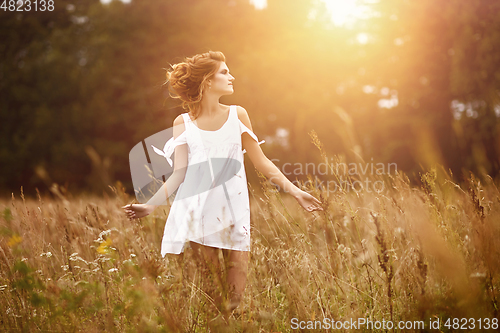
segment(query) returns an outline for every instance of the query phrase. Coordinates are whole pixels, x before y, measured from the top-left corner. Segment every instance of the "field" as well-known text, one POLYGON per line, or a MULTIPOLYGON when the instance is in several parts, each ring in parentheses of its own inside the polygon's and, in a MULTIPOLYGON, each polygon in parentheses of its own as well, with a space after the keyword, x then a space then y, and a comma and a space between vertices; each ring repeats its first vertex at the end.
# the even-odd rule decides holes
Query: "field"
MULTIPOLYGON (((454 183, 445 171, 438 167, 421 174, 422 185, 411 185, 403 173, 370 176, 372 181, 379 180, 385 183, 384 192, 328 191, 310 187, 310 191, 324 203, 324 212, 307 213, 287 194, 277 192, 263 180, 259 189, 250 187, 252 223, 252 247, 247 289, 240 308, 219 327, 217 331, 250 332, 327 331, 339 321, 356 321, 358 331, 446 331, 468 328, 472 331, 498 328, 500 249, 500 195, 497 184, 486 174, 480 179, 473 175, 461 184, 454 183), (398 328, 399 321, 407 327, 403 330, 398 328), (425 327, 415 328, 421 320, 425 327)), ((115 196, 93 197, 74 197, 55 188, 53 197, 24 198, 21 192, 0 201, 0 331, 12 332, 208 332, 208 322, 218 315, 210 305, 211 301, 199 286, 200 277, 189 249, 182 255, 161 257, 159 249, 168 207, 157 209, 152 215, 137 221, 129 221, 119 207, 133 201, 118 181, 112 186, 115 196)), ((344 326, 340 331, 357 331, 351 326, 344 326)))

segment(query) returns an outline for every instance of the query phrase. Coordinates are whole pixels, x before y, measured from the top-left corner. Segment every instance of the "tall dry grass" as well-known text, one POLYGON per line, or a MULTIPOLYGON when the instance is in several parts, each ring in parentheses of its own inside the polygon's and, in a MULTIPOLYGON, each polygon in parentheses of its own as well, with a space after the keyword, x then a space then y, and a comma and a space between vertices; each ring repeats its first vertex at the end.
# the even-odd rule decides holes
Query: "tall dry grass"
MULTIPOLYGON (((342 320, 365 318, 375 321, 424 321, 428 332, 429 319, 441 318, 441 325, 449 318, 498 318, 500 227, 500 195, 497 185, 485 174, 482 182, 473 175, 463 184, 455 184, 446 172, 438 168, 423 174, 421 186, 411 185, 403 173, 370 176, 372 181, 381 180, 385 185, 384 192, 339 190, 334 192, 312 187, 308 189, 324 203, 324 212, 305 213, 292 198, 278 192, 264 179, 261 184, 261 194, 250 186, 252 215, 252 247, 247 289, 240 308, 218 331, 237 332, 290 332, 292 317, 302 321, 342 320)), ((217 316, 209 298, 200 286, 200 276, 189 248, 184 255, 160 257, 159 249, 168 207, 158 209, 153 215, 134 222, 129 222, 120 207, 132 201, 119 182, 112 186, 115 196, 71 198, 68 193, 49 198, 25 199, 22 192, 0 202, 0 327, 5 332, 207 332, 210 320, 217 316)), ((337 174, 332 162, 332 179, 353 176, 337 174)), ((324 157, 320 142, 314 138, 324 157)))

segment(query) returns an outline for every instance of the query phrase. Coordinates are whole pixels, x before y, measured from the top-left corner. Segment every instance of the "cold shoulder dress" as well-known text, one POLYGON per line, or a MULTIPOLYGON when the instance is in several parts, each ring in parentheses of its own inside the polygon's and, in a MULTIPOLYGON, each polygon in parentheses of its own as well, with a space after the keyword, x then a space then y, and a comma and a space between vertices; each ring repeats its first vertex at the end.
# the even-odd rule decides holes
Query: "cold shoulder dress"
POLYGON ((215 131, 208 131, 200 129, 196 126, 187 113, 182 113, 185 129, 176 139, 172 138, 165 144, 163 151, 153 146, 155 152, 165 157, 172 166, 171 156, 178 145, 188 144, 188 164, 184 180, 179 186, 173 202, 165 225, 161 248, 162 257, 167 253, 178 254, 184 251, 185 244, 190 241, 213 247, 243 251, 250 251, 250 211, 247 181, 244 164, 241 135, 246 132, 257 142, 261 144, 255 134, 239 120, 236 105, 230 105, 228 118, 221 128, 215 131))

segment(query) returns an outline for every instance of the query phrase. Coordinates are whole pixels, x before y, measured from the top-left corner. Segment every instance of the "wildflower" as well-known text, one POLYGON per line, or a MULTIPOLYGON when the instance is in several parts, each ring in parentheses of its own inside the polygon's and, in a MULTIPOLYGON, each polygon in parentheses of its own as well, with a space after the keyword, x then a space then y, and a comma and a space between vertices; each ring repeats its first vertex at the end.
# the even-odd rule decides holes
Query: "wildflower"
POLYGON ((112 273, 110 272, 115 272, 119 270, 116 268, 112 268, 107 271, 109 272, 112 273))
POLYGON ((110 258, 109 258, 104 255, 100 254, 96 260, 99 262, 103 263, 110 260, 110 258))
POLYGON ((101 254, 108 254, 110 251, 110 246, 112 243, 111 239, 109 238, 104 241, 100 243, 99 247, 97 248, 97 252, 101 254))
POLYGON ((78 257, 78 253, 73 253, 69 258, 70 261, 80 261, 88 265, 88 262, 79 256, 78 257))
POLYGON ((97 242, 101 243, 105 241, 104 238, 104 236, 109 236, 112 230, 113 231, 119 231, 115 228, 110 228, 112 229, 105 230, 100 233, 98 237, 99 238, 94 241, 97 242))
POLYGON ((9 241, 7 245, 10 247, 13 247, 20 243, 22 240, 22 239, 19 235, 15 234, 17 235, 12 236, 9 241))

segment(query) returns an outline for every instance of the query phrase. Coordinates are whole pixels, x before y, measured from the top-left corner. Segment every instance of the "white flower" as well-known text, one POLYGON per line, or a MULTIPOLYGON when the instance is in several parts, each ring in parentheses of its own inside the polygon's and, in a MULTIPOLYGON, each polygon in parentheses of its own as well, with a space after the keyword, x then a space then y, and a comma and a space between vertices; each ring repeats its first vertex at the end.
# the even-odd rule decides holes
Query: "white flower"
POLYGON ((88 262, 79 256, 78 257, 78 253, 73 253, 69 258, 70 261, 79 261, 77 260, 84 262, 86 264, 88 264, 88 262))
POLYGON ((115 272, 119 270, 116 268, 112 268, 107 271, 109 272, 115 272))

